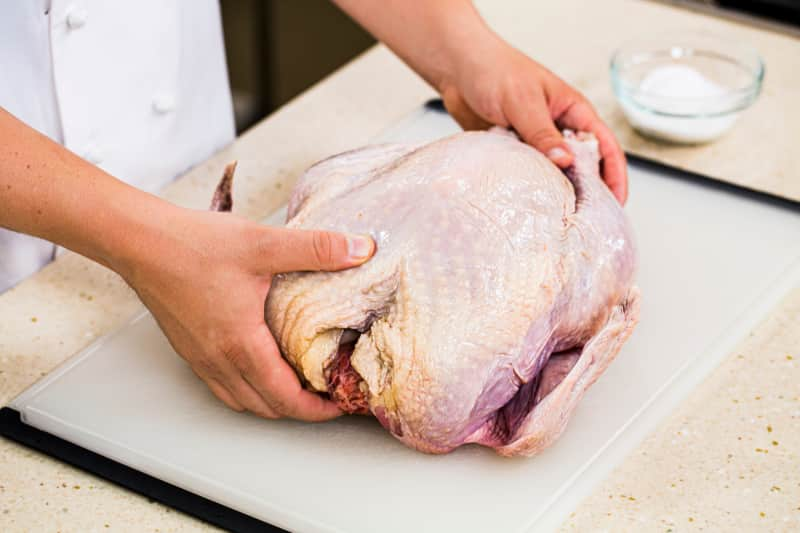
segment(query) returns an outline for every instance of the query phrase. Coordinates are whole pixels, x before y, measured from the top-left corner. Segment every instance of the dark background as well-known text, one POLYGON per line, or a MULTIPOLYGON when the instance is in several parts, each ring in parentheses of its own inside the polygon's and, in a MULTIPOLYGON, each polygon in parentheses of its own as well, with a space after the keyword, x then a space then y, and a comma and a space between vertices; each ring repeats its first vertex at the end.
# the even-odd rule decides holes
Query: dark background
POLYGON ((242 131, 374 44, 375 40, 337 8, 328 0, 222 0, 221 4, 229 73, 234 99, 237 130, 242 131))

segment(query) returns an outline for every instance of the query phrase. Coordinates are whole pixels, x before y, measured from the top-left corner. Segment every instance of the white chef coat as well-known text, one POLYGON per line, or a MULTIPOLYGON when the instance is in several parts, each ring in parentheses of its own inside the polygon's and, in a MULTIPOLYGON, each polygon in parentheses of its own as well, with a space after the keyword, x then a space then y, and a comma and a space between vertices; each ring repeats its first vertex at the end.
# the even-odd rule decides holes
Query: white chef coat
MULTIPOLYGON (((0 105, 13 115, 118 178, 146 190, 155 191, 177 175, 206 158, 234 139, 233 111, 227 76, 218 0, 8 0, 0 3, 0 105)), ((0 228, 0 293, 52 260, 55 246, 47 242, 0 228)))

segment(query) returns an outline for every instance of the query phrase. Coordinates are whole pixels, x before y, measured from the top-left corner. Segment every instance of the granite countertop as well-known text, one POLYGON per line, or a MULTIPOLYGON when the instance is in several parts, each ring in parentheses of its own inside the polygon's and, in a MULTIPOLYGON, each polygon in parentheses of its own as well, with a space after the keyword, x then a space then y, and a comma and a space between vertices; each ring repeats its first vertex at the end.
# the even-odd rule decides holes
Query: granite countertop
MULTIPOLYGON (((717 21, 658 4, 628 1, 572 2, 477 2, 491 24, 515 44, 585 91, 613 124, 627 150, 683 168, 714 175, 791 198, 800 198, 800 161, 792 149, 771 149, 769 159, 730 158, 763 142, 789 142, 800 137, 800 100, 788 98, 800 85, 797 69, 787 68, 800 52, 799 41, 734 23, 717 21), (702 148, 663 147, 640 138, 619 120, 605 73, 608 55, 619 42, 651 28, 708 27, 754 43, 765 56, 770 72, 763 97, 730 135, 718 143, 702 148), (766 126, 758 119, 784 109, 786 115, 766 126), (735 169, 749 165, 747 174, 735 169)), ((580 505, 563 525, 564 531, 733 529, 800 530, 800 388, 800 288, 790 293, 688 399, 580 505)), ((363 144, 435 94, 385 48, 379 45, 338 71, 238 138, 231 146, 196 167, 163 191, 164 197, 182 205, 204 208, 225 163, 239 159, 236 195, 238 214, 260 220, 286 201, 292 182, 306 166, 328 155, 363 144)), ((40 272, 0 297, 0 405, 5 404, 72 354, 128 319, 140 306, 135 296, 115 274, 68 252, 40 272)), ((0 440, 0 528, 6 531, 33 530, 61 531, 116 530, 187 531, 214 528, 7 440, 0 440)))

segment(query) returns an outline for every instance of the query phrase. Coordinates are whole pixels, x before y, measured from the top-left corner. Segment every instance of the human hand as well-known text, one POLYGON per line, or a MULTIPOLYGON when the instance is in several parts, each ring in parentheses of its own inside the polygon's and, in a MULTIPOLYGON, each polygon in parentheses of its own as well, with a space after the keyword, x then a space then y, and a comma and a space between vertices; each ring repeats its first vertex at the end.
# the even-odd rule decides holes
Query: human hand
POLYGON ((440 93, 449 112, 466 129, 484 129, 492 125, 513 128, 523 140, 545 154, 561 168, 569 167, 573 158, 558 128, 567 128, 593 133, 600 143, 603 178, 617 199, 623 204, 627 196, 627 180, 625 156, 614 136, 585 97, 545 68, 509 45, 488 27, 470 0, 385 0, 381 2, 366 2, 359 0, 333 0, 336 4, 390 48, 440 93))
POLYGON ((574 159, 558 128, 566 128, 593 133, 599 142, 602 161, 602 177, 619 202, 624 203, 627 198, 627 176, 625 155, 610 129, 604 124, 588 100, 576 90, 544 67, 498 38, 487 37, 479 44, 456 55, 450 77, 443 77, 439 89, 449 113, 466 129, 484 129, 491 125, 513 128, 523 140, 543 153, 562 169, 569 166, 574 159))
POLYGON ((266 418, 288 417, 311 421, 327 420, 342 414, 334 403, 302 387, 294 371, 283 358, 264 320, 264 305, 273 274, 292 271, 337 270, 362 264, 374 253, 374 243, 369 237, 344 235, 321 231, 306 231, 266 227, 229 214, 193 211, 178 208, 162 226, 164 230, 156 242, 141 243, 137 257, 119 270, 152 313, 172 345, 218 398, 235 411, 247 410, 266 418))

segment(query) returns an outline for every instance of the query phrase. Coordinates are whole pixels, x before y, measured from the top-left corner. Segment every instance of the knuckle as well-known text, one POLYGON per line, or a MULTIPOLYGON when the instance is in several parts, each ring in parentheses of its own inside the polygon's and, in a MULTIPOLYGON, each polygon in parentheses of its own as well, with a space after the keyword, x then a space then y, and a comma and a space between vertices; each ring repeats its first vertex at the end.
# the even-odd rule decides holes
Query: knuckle
POLYGON ((248 371, 252 365, 249 358, 248 353, 242 346, 235 344, 229 344, 224 346, 219 350, 223 358, 237 369, 243 372, 248 371))
POLYGON ((271 232, 265 231, 253 242, 255 243, 254 248, 256 253, 260 256, 268 256, 271 254, 275 253, 276 242, 274 237, 271 232))
POLYGON ((332 237, 329 233, 322 231, 314 231, 312 235, 312 251, 315 262, 321 266, 332 264, 333 260, 333 241, 332 237))
POLYGON ((290 403, 283 399, 272 397, 269 402, 272 409, 278 417, 290 415, 293 412, 290 403))
POLYGON ((296 405, 291 396, 284 393, 275 393, 278 389, 275 387, 270 387, 271 394, 265 395, 265 401, 270 409, 275 412, 276 416, 280 417, 289 416, 294 416, 296 409, 295 410, 296 405))
POLYGON ((504 91, 504 96, 514 102, 528 101, 533 97, 538 97, 540 92, 539 87, 535 84, 529 84, 528 80, 512 75, 510 75, 503 83, 504 91))
POLYGON ((222 376, 216 364, 210 359, 206 357, 196 358, 189 363, 193 372, 203 381, 207 382, 211 379, 217 379, 222 376))
POLYGON ((532 80, 527 77, 516 76, 511 74, 509 79, 505 82, 504 96, 512 103, 519 105, 533 105, 546 106, 548 98, 548 92, 545 85, 535 80, 532 80))
POLYGON ((554 128, 550 128, 540 127, 540 128, 531 132, 526 140, 535 147, 546 149, 560 143, 561 140, 554 128))

